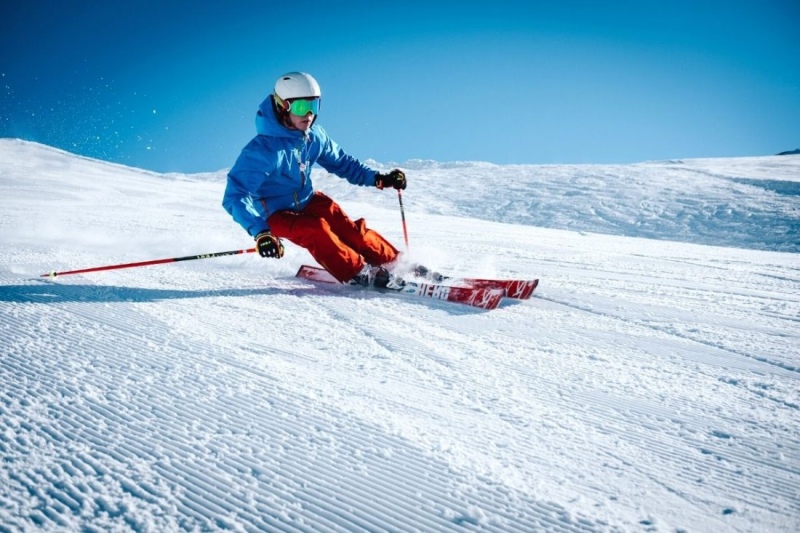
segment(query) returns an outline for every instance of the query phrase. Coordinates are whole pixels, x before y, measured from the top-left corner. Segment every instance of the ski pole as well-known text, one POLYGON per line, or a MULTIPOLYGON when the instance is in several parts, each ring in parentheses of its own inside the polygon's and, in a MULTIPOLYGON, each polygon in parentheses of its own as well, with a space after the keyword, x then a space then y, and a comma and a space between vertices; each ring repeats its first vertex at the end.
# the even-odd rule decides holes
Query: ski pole
POLYGON ((49 273, 43 274, 39 277, 49 277, 54 278, 61 275, 77 274, 119 269, 138 267, 169 263, 183 261, 212 258, 256 252, 255 248, 248 249, 237 250, 181 257, 169 258, 152 260, 148 261, 104 266, 77 270, 59 272, 53 271, 49 273))
POLYGON ((409 250, 409 243, 408 234, 405 216, 401 190, 397 189, 398 198, 399 202, 404 238, 406 249, 407 254, 409 250))

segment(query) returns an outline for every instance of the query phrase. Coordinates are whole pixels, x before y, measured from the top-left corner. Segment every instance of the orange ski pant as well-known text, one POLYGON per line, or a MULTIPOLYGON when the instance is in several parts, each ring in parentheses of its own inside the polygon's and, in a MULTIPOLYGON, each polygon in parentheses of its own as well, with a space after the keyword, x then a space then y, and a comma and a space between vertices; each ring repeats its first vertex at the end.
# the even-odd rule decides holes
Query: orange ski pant
POLYGON ((273 235, 287 240, 308 250, 315 260, 341 282, 347 282, 360 272, 366 262, 371 265, 380 265, 394 261, 398 255, 398 250, 377 232, 366 227, 366 222, 363 218, 353 222, 335 201, 321 192, 315 192, 307 206, 301 211, 277 211, 270 216, 267 221, 273 235))

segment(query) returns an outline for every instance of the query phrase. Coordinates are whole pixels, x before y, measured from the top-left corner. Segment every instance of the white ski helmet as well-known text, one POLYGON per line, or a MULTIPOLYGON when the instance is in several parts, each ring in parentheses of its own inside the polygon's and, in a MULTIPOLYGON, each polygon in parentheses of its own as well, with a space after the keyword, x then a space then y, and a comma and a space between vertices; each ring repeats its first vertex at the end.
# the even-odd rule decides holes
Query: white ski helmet
POLYGON ((317 81, 309 74, 301 72, 290 72, 282 76, 276 81, 275 88, 275 94, 283 101, 301 98, 308 98, 321 97, 321 90, 317 81))

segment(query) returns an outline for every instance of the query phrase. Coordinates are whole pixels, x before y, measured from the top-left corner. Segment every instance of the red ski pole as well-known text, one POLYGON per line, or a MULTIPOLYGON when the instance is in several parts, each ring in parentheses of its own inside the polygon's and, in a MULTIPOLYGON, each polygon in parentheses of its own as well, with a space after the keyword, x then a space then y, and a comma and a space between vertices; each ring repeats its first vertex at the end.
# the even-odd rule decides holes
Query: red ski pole
POLYGON ((398 198, 399 202, 404 238, 406 249, 407 254, 409 250, 409 243, 408 234, 405 216, 401 190, 397 189, 398 198))
POLYGON ((85 273, 146 266, 183 261, 212 258, 256 252, 255 248, 250 249, 237 250, 190 256, 160 259, 140 262, 112 265, 76 270, 59 272, 53 271, 49 273, 43 274, 39 277, 48 277, 55 278, 56 276, 85 273))

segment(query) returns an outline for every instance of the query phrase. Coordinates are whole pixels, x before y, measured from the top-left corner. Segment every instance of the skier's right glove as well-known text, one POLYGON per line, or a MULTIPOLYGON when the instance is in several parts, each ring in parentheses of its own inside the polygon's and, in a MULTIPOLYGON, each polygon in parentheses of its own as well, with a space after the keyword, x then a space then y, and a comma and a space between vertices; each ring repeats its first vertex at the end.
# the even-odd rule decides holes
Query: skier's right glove
POLYGON ((256 249, 260 256, 267 258, 281 258, 284 254, 284 247, 280 239, 267 230, 258 234, 255 239, 256 241, 256 249))

